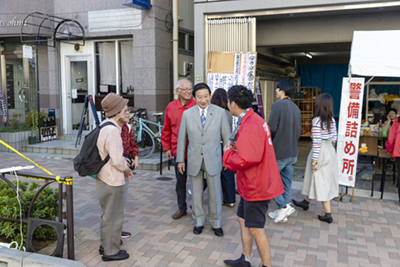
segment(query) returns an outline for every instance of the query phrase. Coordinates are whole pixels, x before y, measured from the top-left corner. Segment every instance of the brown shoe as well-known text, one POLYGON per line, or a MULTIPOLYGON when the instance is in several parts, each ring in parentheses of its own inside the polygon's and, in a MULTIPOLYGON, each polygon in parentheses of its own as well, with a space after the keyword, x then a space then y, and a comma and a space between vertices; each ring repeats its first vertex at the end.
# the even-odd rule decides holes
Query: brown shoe
POLYGON ((175 220, 180 219, 182 217, 188 214, 186 213, 188 212, 183 212, 179 210, 171 217, 175 220))
POLYGON ((234 208, 235 206, 235 204, 233 203, 226 203, 228 204, 223 203, 222 206, 229 207, 230 208, 234 208))

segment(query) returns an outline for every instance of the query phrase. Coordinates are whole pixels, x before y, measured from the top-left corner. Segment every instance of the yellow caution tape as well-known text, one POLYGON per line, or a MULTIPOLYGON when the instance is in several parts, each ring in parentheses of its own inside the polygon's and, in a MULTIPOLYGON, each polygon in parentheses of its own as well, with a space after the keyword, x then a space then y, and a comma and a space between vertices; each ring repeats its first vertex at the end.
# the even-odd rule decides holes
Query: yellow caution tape
MULTIPOLYGON (((15 149, 0 139, 0 143, 7 147, 9 149, 17 154, 30 162, 48 174, 52 176, 56 176, 55 178, 58 183, 64 183, 62 184, 72 185, 72 178, 68 178, 64 180, 66 181, 60 181, 60 176, 57 176, 43 167, 39 165, 27 157, 25 156, 15 149)), ((24 176, 19 176, 22 177, 32 179, 43 180, 47 180, 44 178, 40 178, 24 176)))

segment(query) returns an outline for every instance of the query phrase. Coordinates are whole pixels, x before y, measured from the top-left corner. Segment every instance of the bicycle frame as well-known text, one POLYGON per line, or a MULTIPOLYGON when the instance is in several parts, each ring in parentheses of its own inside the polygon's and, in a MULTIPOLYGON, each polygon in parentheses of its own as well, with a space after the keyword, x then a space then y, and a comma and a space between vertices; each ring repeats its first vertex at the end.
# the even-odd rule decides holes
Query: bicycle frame
POLYGON ((162 126, 160 122, 157 122, 157 123, 147 120, 141 118, 141 117, 137 118, 139 119, 138 127, 139 127, 137 140, 139 144, 140 141, 141 143, 142 129, 144 128, 154 137, 157 139, 157 142, 160 142, 159 137, 161 137, 162 126), (158 130, 159 136, 150 129, 145 123, 149 123, 157 126, 158 128, 158 130))

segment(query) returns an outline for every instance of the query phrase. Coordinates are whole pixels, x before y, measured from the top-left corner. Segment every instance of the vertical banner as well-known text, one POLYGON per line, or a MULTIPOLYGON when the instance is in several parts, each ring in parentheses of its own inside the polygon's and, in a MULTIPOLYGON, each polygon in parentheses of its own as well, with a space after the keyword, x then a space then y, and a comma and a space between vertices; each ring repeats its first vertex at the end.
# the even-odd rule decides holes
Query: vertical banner
POLYGON ((361 113, 363 101, 364 85, 364 78, 343 78, 342 89, 342 95, 340 108, 339 129, 338 133, 337 154, 339 165, 339 184, 341 185, 354 187, 356 175, 359 140, 361 124, 361 113))
POLYGON ((214 86, 214 73, 208 73, 207 83, 210 88, 211 92, 213 93, 215 89, 214 86))
POLYGON ((263 104, 261 91, 261 87, 260 82, 257 82, 256 85, 256 89, 255 91, 258 104, 259 110, 260 114, 261 112, 262 118, 266 119, 265 118, 263 104))

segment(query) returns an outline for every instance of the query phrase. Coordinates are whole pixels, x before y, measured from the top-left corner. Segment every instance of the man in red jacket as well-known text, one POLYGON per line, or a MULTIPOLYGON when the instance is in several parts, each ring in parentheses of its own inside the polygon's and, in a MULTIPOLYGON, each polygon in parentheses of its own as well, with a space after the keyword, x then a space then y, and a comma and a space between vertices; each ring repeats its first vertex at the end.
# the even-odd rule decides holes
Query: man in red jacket
POLYGON ((269 240, 264 230, 269 201, 274 198, 282 194, 284 190, 276 161, 269 128, 265 121, 252 110, 251 105, 253 98, 252 92, 245 87, 237 84, 228 90, 228 107, 233 116, 238 116, 237 126, 232 133, 230 137, 230 143, 224 147, 224 154, 223 158, 224 166, 232 171, 236 171, 238 192, 241 197, 237 212, 237 217, 240 225, 242 241, 243 252, 240 258, 236 260, 225 260, 224 263, 229 266, 240 267, 251 266, 250 258, 252 249, 253 238, 254 239, 262 259, 263 266, 271 266, 271 261, 269 240))
MULTIPOLYGON (((162 131, 161 140, 163 149, 166 153, 167 158, 170 160, 177 157, 177 143, 182 115, 184 111, 196 105, 196 103, 192 97, 192 83, 186 79, 179 79, 175 87, 178 98, 177 100, 171 102, 167 107, 165 113, 165 119, 162 131)), ((182 174, 178 171, 176 162, 174 160, 176 178, 177 178, 176 188, 178 207, 178 211, 171 217, 174 219, 178 219, 187 214, 186 193, 186 188, 187 176, 186 171, 182 174)), ((187 162, 185 162, 186 166, 187 162)))

